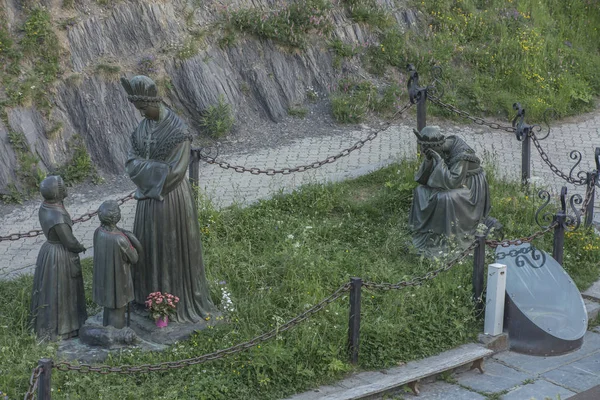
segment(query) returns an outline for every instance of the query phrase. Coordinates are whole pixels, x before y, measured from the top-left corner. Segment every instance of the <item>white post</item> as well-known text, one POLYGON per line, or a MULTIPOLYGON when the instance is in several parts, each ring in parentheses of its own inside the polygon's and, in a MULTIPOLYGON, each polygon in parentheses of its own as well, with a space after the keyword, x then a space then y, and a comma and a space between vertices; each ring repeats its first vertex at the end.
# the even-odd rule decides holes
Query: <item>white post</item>
POLYGON ((504 307, 505 301, 506 275, 506 265, 495 263, 488 265, 488 273, 486 297, 486 305, 484 327, 484 334, 495 336, 501 334, 503 330, 504 307))

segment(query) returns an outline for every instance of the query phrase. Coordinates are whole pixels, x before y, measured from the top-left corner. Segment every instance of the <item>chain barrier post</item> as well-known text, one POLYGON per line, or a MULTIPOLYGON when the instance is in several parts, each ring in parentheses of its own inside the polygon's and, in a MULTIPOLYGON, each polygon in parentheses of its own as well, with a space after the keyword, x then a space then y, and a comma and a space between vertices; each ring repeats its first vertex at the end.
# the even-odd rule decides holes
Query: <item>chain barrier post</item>
MULTIPOLYGON (((597 171, 587 172, 586 181, 588 190, 592 193, 586 193, 586 199, 589 195, 589 201, 585 210, 585 227, 587 228, 591 227, 594 217, 594 207, 595 189, 595 185, 597 174, 597 171)), ((597 148, 598 151, 600 148, 597 148)))
POLYGON ((562 267, 563 263, 564 242, 566 219, 566 214, 565 210, 559 210, 554 217, 554 221, 556 225, 554 229, 553 250, 553 257, 562 267))
POLYGON ((199 173, 200 153, 200 149, 192 148, 191 153, 189 167, 189 180, 192 187, 194 195, 196 202, 198 201, 199 173))
POLYGON ((484 284, 485 264, 484 266, 485 260, 486 235, 480 234, 476 234, 475 239, 477 246, 474 250, 472 283, 473 287, 473 300, 476 306, 476 310, 478 313, 483 310, 483 304, 482 297, 484 284))
POLYGON ((522 150, 522 175, 521 180, 523 185, 528 186, 531 176, 531 137, 528 131, 523 137, 522 150))
POLYGON ((520 103, 513 103, 513 109, 518 112, 512 122, 512 127, 515 128, 515 134, 518 141, 522 141, 522 170, 521 179, 522 185, 527 186, 529 183, 531 176, 531 171, 530 167, 531 163, 531 138, 532 126, 525 123, 524 120, 525 112, 520 103))
POLYGON ((407 82, 407 86, 409 94, 410 102, 417 105, 417 130, 420 132, 426 125, 426 112, 427 106, 426 102, 427 98, 427 87, 419 87, 419 76, 413 64, 408 64, 407 69, 409 73, 409 78, 407 82))
POLYGON ((349 298, 350 304, 349 319, 348 342, 348 349, 350 361, 353 365, 358 363, 359 344, 361 301, 361 290, 363 283, 361 278, 354 278, 356 277, 350 279, 351 286, 350 287, 350 294, 349 298))
POLYGON ((595 158, 596 169, 592 172, 588 172, 586 176, 586 182, 587 186, 591 193, 586 193, 586 199, 589 195, 589 201, 586 208, 585 213, 585 227, 588 228, 592 226, 594 215, 594 207, 595 191, 596 185, 599 181, 600 171, 600 147, 595 147, 595 158))
POLYGON ((53 363, 52 359, 39 359, 38 366, 42 368, 42 371, 39 378, 38 389, 38 400, 51 400, 51 375, 53 363))

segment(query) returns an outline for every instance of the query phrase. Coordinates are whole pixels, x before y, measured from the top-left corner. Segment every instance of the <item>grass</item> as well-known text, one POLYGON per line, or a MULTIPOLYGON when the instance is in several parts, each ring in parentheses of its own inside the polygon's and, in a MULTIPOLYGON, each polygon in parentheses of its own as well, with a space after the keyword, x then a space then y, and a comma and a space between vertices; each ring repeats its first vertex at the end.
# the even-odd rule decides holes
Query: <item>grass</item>
MULTIPOLYGON (((226 314, 227 324, 201 332, 161 353, 126 352, 107 360, 112 365, 154 363, 197 356, 246 341, 289 320, 329 295, 353 276, 376 282, 395 282, 424 274, 438 266, 417 256, 411 248, 407 222, 414 181, 415 163, 405 162, 354 180, 330 185, 311 185, 287 195, 281 194, 247 208, 233 207, 218 211, 205 202, 200 210, 205 260, 212 298, 224 309, 223 291, 229 291, 234 310, 226 314)), ((335 381, 354 368, 347 363, 346 348, 349 298, 345 295, 309 320, 265 343, 227 358, 177 370, 129 376, 116 374, 102 375, 53 372, 53 399, 112 399, 117 392, 122 399, 276 399, 335 381)), ((364 289, 362 295, 362 316, 359 369, 378 369, 429 356, 475 339, 483 323, 475 317, 471 299, 472 258, 468 259, 420 287, 388 292, 364 289)), ((31 369, 41 357, 55 357, 56 345, 36 342, 27 325, 32 277, 26 276, 11 282, 0 282, 0 292, 5 300, 0 305, 0 369, 9 373, 0 375, 0 388, 11 398, 21 396, 26 389, 31 369)), ((507 237, 527 236, 537 229, 532 216, 538 204, 521 192, 520 185, 500 182, 489 172, 494 214, 505 226, 507 237)), ((567 238, 565 249, 566 267, 580 288, 599 276, 600 250, 583 244, 599 242, 591 232, 581 231, 580 236, 567 238)), ((89 305, 92 265, 86 260, 83 264, 89 305)), ((539 247, 550 250, 552 236, 546 236, 535 241, 539 247)))
MULTIPOLYGON (((600 52, 597 44, 600 39, 600 5, 599 1, 527 0, 516 2, 467 0, 456 2, 446 0, 420 1, 413 0, 411 5, 427 16, 425 30, 409 30, 405 33, 394 27, 380 32, 379 43, 371 46, 370 57, 376 70, 383 71, 385 66, 403 67, 409 62, 414 63, 424 77, 431 65, 441 65, 446 73, 446 100, 470 112, 507 117, 511 114, 511 104, 518 101, 526 105, 530 118, 539 121, 547 107, 555 108, 562 117, 592 110, 595 97, 600 94, 600 77, 595 73, 600 67, 600 52)), ((443 115, 444 111, 436 110, 443 115)))
POLYGON ((332 6, 329 0, 299 0, 272 10, 264 10, 257 8, 245 8, 237 10, 230 10, 226 6, 223 10, 223 22, 225 33, 222 44, 230 45, 236 40, 232 36, 235 32, 248 33, 263 39, 269 39, 279 44, 293 48, 306 48, 310 34, 324 35, 330 32, 332 28, 329 13, 332 6))
MULTIPOLYGON (((512 115, 512 104, 519 101, 526 107, 530 119, 540 122, 546 108, 554 108, 562 117, 593 110, 595 99, 600 93, 600 78, 596 72, 600 67, 600 50, 597 45, 600 40, 600 1, 528 0, 509 2, 501 0, 463 0, 459 2, 449 0, 411 1, 405 6, 423 16, 417 27, 408 29, 397 24, 389 9, 381 6, 374 0, 344 0, 336 3, 323 0, 300 0, 276 9, 249 8, 236 10, 223 9, 222 23, 225 28, 221 43, 226 46, 235 43, 235 32, 245 32, 289 47, 305 49, 311 38, 323 37, 333 52, 333 67, 340 68, 343 60, 361 54, 363 64, 372 73, 391 81, 398 79, 393 69, 405 70, 407 63, 413 63, 423 78, 423 83, 430 83, 428 73, 431 66, 440 65, 445 72, 445 101, 471 113, 506 118, 512 115), (343 11, 348 19, 371 31, 376 39, 358 43, 347 43, 336 35, 331 17, 331 11, 343 11)), ((432 112, 444 116, 451 116, 446 110, 432 107, 432 112)))
POLYGON ((306 117, 308 113, 308 109, 304 107, 298 106, 293 106, 289 108, 288 107, 287 114, 291 116, 297 118, 304 118, 306 117))
POLYGON ((381 116, 391 116, 398 108, 403 101, 401 100, 402 90, 397 84, 388 85, 382 88, 378 88, 372 83, 366 80, 346 79, 338 81, 338 89, 331 98, 331 107, 333 116, 337 122, 344 123, 359 123, 363 121, 371 114, 377 114, 381 116))

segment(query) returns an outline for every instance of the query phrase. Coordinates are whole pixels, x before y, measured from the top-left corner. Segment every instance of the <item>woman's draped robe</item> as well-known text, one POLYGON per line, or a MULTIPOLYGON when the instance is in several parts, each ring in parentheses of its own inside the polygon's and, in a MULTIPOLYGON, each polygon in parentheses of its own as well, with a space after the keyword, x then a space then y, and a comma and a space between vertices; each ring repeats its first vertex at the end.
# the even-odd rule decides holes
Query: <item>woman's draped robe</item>
POLYGON ((191 187, 185 175, 188 167, 190 156, 190 137, 187 133, 187 129, 179 117, 166 107, 161 107, 159 121, 144 119, 132 134, 132 146, 125 169, 138 188, 134 197, 138 200, 134 225, 134 234, 142 244, 143 252, 133 272, 135 299, 136 303, 143 304, 150 293, 156 291, 167 292, 179 297, 175 319, 180 322, 195 322, 207 317, 216 310, 210 298, 203 262, 201 241, 197 210, 191 187))
POLYGON ((415 188, 409 220, 409 225, 413 234, 413 244, 420 250, 433 256, 437 256, 447 251, 449 245, 457 245, 460 249, 471 242, 473 234, 478 225, 488 216, 490 209, 489 189, 485 174, 480 165, 479 159, 474 155, 474 151, 460 138, 450 135, 447 139, 453 140, 454 144, 446 158, 439 161, 431 159, 425 159, 416 174, 414 180, 421 184, 415 188))

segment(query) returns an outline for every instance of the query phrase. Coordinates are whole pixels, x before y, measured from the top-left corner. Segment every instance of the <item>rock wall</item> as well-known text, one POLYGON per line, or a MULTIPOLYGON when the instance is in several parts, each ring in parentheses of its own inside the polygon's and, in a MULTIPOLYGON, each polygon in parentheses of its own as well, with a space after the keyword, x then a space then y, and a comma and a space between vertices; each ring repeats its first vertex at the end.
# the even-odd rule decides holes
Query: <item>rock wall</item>
MULTIPOLYGON (((55 84, 52 109, 48 115, 43 115, 32 107, 7 108, 8 128, 0 122, 0 192, 4 191, 8 184, 15 181, 16 157, 8 142, 8 129, 24 134, 33 152, 40 158, 40 168, 48 172, 68 159, 68 140, 76 134, 81 136, 94 162, 101 172, 114 174, 123 172, 130 134, 139 120, 139 115, 129 102, 117 79, 119 75, 135 76, 139 58, 148 54, 156 57, 159 77, 168 83, 165 99, 188 123, 196 133, 201 112, 223 95, 234 111, 240 135, 245 133, 239 128, 249 121, 277 121, 286 115, 288 107, 305 101, 308 86, 327 94, 345 71, 332 68, 333 55, 322 38, 316 38, 307 49, 300 51, 283 50, 273 42, 242 35, 234 45, 224 49, 218 45, 218 35, 211 30, 201 41, 201 48, 197 55, 183 60, 175 56, 177 49, 190 38, 190 32, 205 28, 220 17, 221 1, 166 1, 130 0, 103 7, 91 0, 74 1, 74 8, 65 10, 60 0, 46 0, 41 2, 51 12, 65 55, 61 63, 63 75, 55 84), (97 72, 100 62, 118 66, 120 72, 111 76, 97 72), (60 124, 60 131, 49 136, 50 126, 60 124)), ((346 19, 343 12, 334 9, 335 35, 346 42, 361 43, 374 39, 369 30, 346 19)), ((25 13, 21 0, 3 0, 8 27, 18 35, 18 28, 22 25, 25 13)), ((231 7, 281 7, 280 1, 240 0, 226 2, 231 7)), ((381 3, 392 8, 399 23, 412 24, 415 16, 400 9, 394 1, 388 0, 381 3)))

